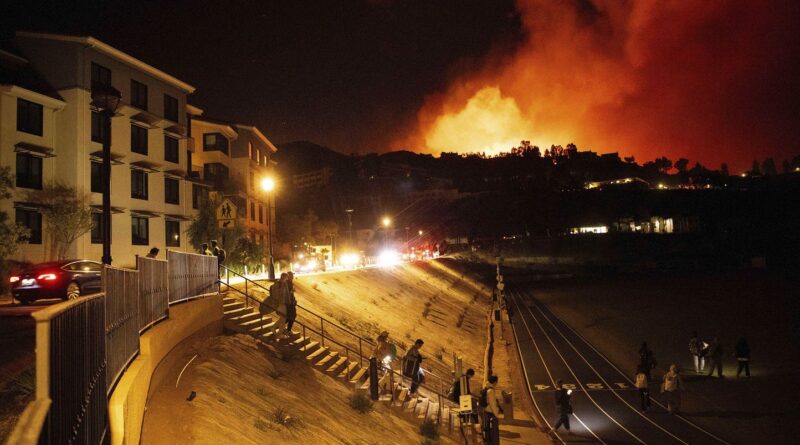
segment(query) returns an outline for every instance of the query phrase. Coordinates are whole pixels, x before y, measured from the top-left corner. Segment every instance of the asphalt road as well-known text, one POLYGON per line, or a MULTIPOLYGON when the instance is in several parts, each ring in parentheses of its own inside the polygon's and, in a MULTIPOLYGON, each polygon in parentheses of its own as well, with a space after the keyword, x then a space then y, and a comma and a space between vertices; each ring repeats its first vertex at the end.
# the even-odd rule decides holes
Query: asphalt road
POLYGON ((716 432, 707 431, 684 416, 668 414, 659 392, 660 381, 650 382, 650 393, 653 398, 651 408, 645 413, 641 412, 638 392, 632 384, 633 370, 624 373, 569 326, 564 323, 535 298, 532 291, 516 292, 510 289, 507 296, 514 313, 514 329, 528 386, 535 408, 549 428, 558 420, 554 397, 555 380, 562 379, 566 389, 574 389, 571 398, 574 414, 570 418, 572 434, 568 435, 563 428, 553 435, 553 440, 559 443, 649 444, 730 444, 728 440, 716 432))

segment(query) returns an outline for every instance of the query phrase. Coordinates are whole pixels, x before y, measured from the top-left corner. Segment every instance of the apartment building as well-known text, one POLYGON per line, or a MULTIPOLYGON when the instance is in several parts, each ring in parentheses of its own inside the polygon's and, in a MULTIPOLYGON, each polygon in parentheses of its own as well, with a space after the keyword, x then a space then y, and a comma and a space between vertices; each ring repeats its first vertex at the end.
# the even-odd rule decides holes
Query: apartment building
POLYGON ((68 252, 68 256, 100 260, 102 253, 102 183, 101 175, 103 138, 110 138, 111 152, 112 257, 116 265, 133 265, 135 255, 145 255, 152 246, 180 250, 192 250, 184 234, 192 214, 193 182, 186 180, 190 164, 187 140, 187 95, 194 91, 194 87, 168 74, 94 38, 52 34, 19 32, 14 41, 20 51, 15 62, 21 78, 32 76, 41 80, 35 88, 20 80, 0 81, 0 164, 11 168, 16 177, 16 189, 11 200, 0 204, 17 221, 29 227, 33 235, 13 259, 34 262, 49 260, 43 242, 48 236, 42 232, 41 213, 21 199, 26 190, 40 189, 49 181, 59 180, 91 195, 94 228, 75 242, 68 252), (111 86, 121 92, 121 102, 111 122, 111 134, 104 134, 100 115, 92 108, 91 87, 99 85, 111 86))
POLYGON ((228 199, 236 209, 236 223, 245 229, 246 233, 259 243, 266 243, 270 222, 274 228, 274 196, 262 190, 260 184, 262 179, 271 173, 271 157, 278 149, 254 126, 232 123, 203 116, 202 110, 196 109, 191 113, 190 135, 190 146, 192 169, 190 174, 195 200, 192 205, 197 208, 204 195, 210 193, 217 194, 220 199, 228 199))

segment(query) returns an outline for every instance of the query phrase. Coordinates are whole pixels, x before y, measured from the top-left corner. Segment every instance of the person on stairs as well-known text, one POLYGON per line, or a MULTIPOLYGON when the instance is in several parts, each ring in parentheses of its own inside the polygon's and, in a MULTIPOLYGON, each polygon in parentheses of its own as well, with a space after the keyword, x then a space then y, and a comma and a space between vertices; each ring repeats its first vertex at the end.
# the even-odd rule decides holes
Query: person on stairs
POLYGON ((277 281, 270 286, 270 295, 262 301, 259 307, 259 311, 262 316, 270 313, 275 312, 275 316, 272 339, 278 342, 280 333, 286 323, 286 315, 287 309, 286 302, 288 298, 288 284, 287 286, 288 277, 288 273, 282 273, 278 281, 277 281))
POLYGON ((380 376, 379 381, 379 389, 381 393, 387 393, 391 391, 391 377, 393 356, 392 347, 388 340, 389 332, 384 330, 377 336, 377 343, 372 353, 372 357, 375 357, 377 362, 380 376))
POLYGON ((500 445, 500 440, 499 420, 498 417, 503 411, 498 402, 498 396, 496 387, 498 380, 497 375, 490 375, 487 380, 487 384, 482 391, 480 405, 483 405, 483 422, 482 426, 485 445, 500 445))
POLYGON ((412 382, 410 389, 410 394, 415 395, 419 386, 424 380, 424 375, 421 366, 421 364, 423 357, 420 352, 420 348, 424 345, 424 341, 421 339, 417 339, 412 347, 407 352, 404 358, 403 371, 404 376, 411 378, 412 382))
POLYGON ((291 336, 292 332, 292 328, 297 316, 297 302, 294 289, 293 281, 294 275, 290 270, 287 274, 287 282, 286 317, 286 328, 284 336, 291 336))

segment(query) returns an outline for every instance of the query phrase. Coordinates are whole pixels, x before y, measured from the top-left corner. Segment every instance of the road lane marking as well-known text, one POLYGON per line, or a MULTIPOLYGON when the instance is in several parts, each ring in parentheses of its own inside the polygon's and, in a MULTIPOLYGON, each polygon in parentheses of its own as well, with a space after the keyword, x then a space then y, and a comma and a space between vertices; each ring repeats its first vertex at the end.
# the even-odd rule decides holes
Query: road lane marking
MULTIPOLYGON (((603 354, 598 350, 584 337, 568 324, 553 314, 553 317, 559 321, 604 360, 632 385, 634 384, 631 378, 623 372, 603 354)), ((673 416, 675 416, 694 428, 704 433, 722 443, 726 445, 731 445, 730 443, 697 425, 679 414, 673 416)), ((666 406, 662 404, 657 400, 653 398, 652 401, 662 408, 666 410, 666 406)))
MULTIPOLYGON (((521 316, 521 318, 530 338, 534 344, 543 366, 553 386, 555 386, 555 381, 552 376, 544 358, 525 318, 521 316)), ((531 397, 539 412, 549 429, 552 429, 552 426, 547 418, 543 414, 536 403, 534 396, 529 384, 528 384, 531 397)), ((602 445, 607 445, 602 439, 589 428, 586 424, 579 420, 579 421, 593 437, 595 437, 602 445)), ((523 362, 523 369, 525 372, 525 377, 527 382, 527 371, 524 365, 524 361, 522 356, 521 349, 517 348, 520 355, 521 364, 523 362)), ((562 444, 567 444, 557 431, 554 434, 562 444)), ((520 313, 517 298, 511 296, 518 313, 520 313)), ((519 341, 516 336, 516 332, 514 329, 515 336, 515 340, 519 341)))
MULTIPOLYGON (((577 375, 561 353, 561 352, 539 321, 531 309, 528 307, 526 308, 537 324, 544 335, 545 336, 569 371, 581 387, 584 387, 577 375)), ((587 398, 589 398, 595 406, 613 422, 637 441, 642 444, 646 443, 634 433, 626 428, 605 410, 600 405, 590 394, 589 392, 586 392, 587 398)))
MULTIPOLYGON (((537 309, 541 314, 563 339, 602 381, 608 385, 608 383, 589 361, 575 346, 553 322, 537 304, 537 309)), ((645 415, 621 396, 615 391, 611 391, 615 396, 626 405, 635 413, 645 420, 684 445, 689 445, 688 443, 654 421, 645 415)), ((624 382, 616 384, 621 387, 625 386, 624 382)), ((528 308, 532 315, 533 315, 532 311, 528 308)))

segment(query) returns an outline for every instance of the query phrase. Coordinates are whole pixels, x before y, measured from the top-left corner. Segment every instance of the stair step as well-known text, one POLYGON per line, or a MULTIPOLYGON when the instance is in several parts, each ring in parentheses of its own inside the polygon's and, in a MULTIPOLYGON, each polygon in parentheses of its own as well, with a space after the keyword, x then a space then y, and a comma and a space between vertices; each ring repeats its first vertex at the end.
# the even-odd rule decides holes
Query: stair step
POLYGON ((249 329, 255 326, 258 326, 263 324, 272 322, 272 318, 267 316, 268 317, 259 317, 238 323, 242 328, 249 329))
POLYGON ((223 300, 223 305, 226 304, 238 302, 241 301, 237 298, 232 296, 224 296, 222 302, 223 300))
POLYGON ((300 348, 300 351, 304 353, 311 353, 317 350, 319 346, 319 342, 315 341, 311 341, 306 344, 300 348))
POLYGON ((410 396, 405 404, 404 411, 405 412, 410 414, 414 414, 418 401, 417 397, 411 396, 410 396))
POLYGON ((423 398, 417 402, 414 413, 416 417, 420 419, 424 419, 427 412, 428 407, 429 403, 429 399, 423 398))
POLYGON ((298 336, 298 337, 292 340, 288 345, 296 348, 300 348, 308 344, 309 340, 308 338, 302 336, 298 336))
POLYGON ((342 371, 338 373, 337 377, 342 379, 349 380, 354 374, 359 367, 358 363, 353 361, 349 361, 342 371))
POLYGON ((341 356, 332 364, 326 369, 326 373, 333 375, 337 375, 346 365, 348 361, 347 357, 341 356))
POLYGON ((328 353, 329 349, 328 347, 321 347, 316 350, 310 354, 306 357, 308 361, 312 364, 321 359, 328 353))
POLYGON ((408 398, 408 388, 403 387, 399 391, 396 396, 394 406, 400 407, 402 408, 408 398))
POLYGON ((248 327, 247 329, 249 333, 254 334, 260 334, 266 331, 275 331, 276 322, 265 322, 262 324, 248 327))
POLYGON ((339 356, 339 353, 334 351, 335 352, 330 352, 325 356, 315 363, 315 366, 322 369, 326 369, 329 365, 337 360, 339 356))
POLYGON ((246 314, 248 311, 246 308, 242 307, 238 307, 236 308, 224 311, 223 314, 226 319, 230 319, 236 317, 246 314))
POLYGON ((244 308, 245 304, 240 301, 236 301, 238 302, 233 302, 225 304, 223 304, 223 311, 227 311, 239 308, 244 308))
POLYGON ((427 413, 425 417, 425 418, 434 422, 438 422, 439 410, 439 403, 435 402, 430 402, 428 408, 427 413))
POLYGON ((368 368, 366 367, 361 367, 353 376, 350 380, 350 383, 355 384, 361 382, 367 374, 368 372, 368 368))
POLYGON ((234 316, 226 316, 226 319, 236 323, 242 323, 260 318, 260 313, 245 309, 244 312, 238 313, 234 316))

